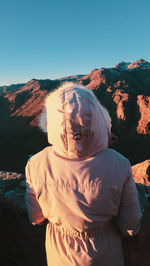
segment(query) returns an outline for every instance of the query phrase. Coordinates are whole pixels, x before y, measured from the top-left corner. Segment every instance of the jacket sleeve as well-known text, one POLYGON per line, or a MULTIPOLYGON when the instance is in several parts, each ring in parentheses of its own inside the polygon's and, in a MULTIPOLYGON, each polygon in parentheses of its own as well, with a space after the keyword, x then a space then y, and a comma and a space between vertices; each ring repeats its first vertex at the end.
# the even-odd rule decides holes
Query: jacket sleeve
POLYGON ((122 193, 119 210, 118 215, 116 221, 119 228, 123 236, 133 236, 139 232, 140 228, 140 222, 142 215, 138 197, 138 195, 136 187, 132 174, 130 163, 129 162, 129 166, 128 175, 126 179, 122 193))
POLYGON ((28 162, 25 169, 26 179, 26 190, 25 199, 28 215, 30 221, 33 225, 40 224, 46 219, 43 215, 42 210, 36 198, 36 194, 34 188, 32 184, 32 179, 31 181, 29 162, 28 162))

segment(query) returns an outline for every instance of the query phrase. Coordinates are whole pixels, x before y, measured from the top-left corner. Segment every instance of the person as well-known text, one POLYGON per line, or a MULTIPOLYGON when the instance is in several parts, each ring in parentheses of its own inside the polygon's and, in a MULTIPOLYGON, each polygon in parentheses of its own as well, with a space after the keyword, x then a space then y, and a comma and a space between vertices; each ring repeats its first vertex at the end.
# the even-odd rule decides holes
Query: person
POLYGON ((121 243, 121 235, 128 236, 132 236, 139 232, 140 226, 141 212, 136 187, 132 175, 130 163, 126 158, 108 146, 111 141, 111 120, 108 112, 100 103, 92 91, 88 88, 80 84, 69 82, 64 84, 47 96, 45 103, 45 108, 41 115, 39 125, 48 135, 48 140, 51 145, 35 155, 31 157, 26 166, 26 202, 30 221, 34 224, 41 224, 46 218, 48 221, 46 231, 46 253, 48 266, 86 266, 92 265, 99 266, 124 266, 124 261, 121 243))

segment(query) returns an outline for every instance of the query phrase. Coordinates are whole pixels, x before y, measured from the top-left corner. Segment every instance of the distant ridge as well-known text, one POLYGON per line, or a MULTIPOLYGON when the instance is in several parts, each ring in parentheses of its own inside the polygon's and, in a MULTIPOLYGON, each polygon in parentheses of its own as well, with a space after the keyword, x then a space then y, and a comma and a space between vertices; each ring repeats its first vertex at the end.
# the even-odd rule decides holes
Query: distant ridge
MULTIPOLYGON (((114 71, 118 70, 119 71, 123 71, 140 70, 150 70, 150 62, 147 61, 141 58, 142 59, 137 60, 134 62, 133 63, 129 62, 125 62, 123 61, 114 66, 115 67, 109 68, 95 68, 91 73, 96 71, 99 70, 105 69, 111 71, 115 70, 114 71)), ((14 90, 18 89, 18 88, 23 86, 29 82, 46 80, 51 80, 53 79, 36 79, 34 78, 29 81, 25 83, 15 84, 6 85, 0 86, 0 92, 3 90, 11 91, 14 90)), ((74 75, 62 77, 57 79, 54 79, 53 81, 57 80, 62 81, 76 81, 81 78, 87 75, 85 74, 77 74, 79 75, 74 75)), ((114 74, 116 73, 114 72, 113 72, 114 74)))
POLYGON ((122 62, 116 65, 114 68, 118 69, 120 71, 126 71, 131 70, 144 69, 142 70, 150 69, 150 64, 149 62, 144 60, 145 59, 140 59, 132 63, 128 62, 129 63, 122 62))
POLYGON ((27 83, 21 83, 17 84, 13 84, 6 86, 0 86, 0 93, 3 93, 1 92, 5 93, 9 91, 14 91, 25 85, 27 83))

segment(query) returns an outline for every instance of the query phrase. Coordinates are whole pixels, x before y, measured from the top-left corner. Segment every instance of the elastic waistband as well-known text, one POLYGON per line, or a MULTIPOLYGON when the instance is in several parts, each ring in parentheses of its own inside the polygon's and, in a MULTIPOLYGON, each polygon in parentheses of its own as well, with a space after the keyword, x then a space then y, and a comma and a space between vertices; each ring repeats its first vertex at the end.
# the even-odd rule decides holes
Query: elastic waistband
POLYGON ((103 232, 109 228, 110 228, 110 227, 112 223, 112 220, 110 223, 110 221, 100 227, 99 228, 95 228, 88 230, 79 231, 75 230, 66 229, 61 226, 59 226, 55 224, 50 223, 52 227, 53 227, 56 232, 60 232, 62 236, 63 235, 67 235, 73 238, 78 238, 82 239, 91 238, 95 237, 103 232))

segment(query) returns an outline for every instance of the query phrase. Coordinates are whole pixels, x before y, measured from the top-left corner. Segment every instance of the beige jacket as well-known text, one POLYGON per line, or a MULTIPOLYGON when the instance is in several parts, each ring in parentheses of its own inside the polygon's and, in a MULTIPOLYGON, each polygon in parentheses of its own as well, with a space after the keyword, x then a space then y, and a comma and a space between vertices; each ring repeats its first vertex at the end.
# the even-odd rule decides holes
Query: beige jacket
POLYGON ((40 224, 44 219, 48 219, 46 234, 46 250, 48 266, 87 266, 92 265, 101 266, 123 266, 123 256, 121 244, 121 234, 126 235, 133 235, 138 232, 141 214, 136 188, 132 175, 129 161, 124 157, 112 149, 107 148, 109 140, 110 130, 110 121, 107 116, 107 111, 102 108, 91 91, 80 86, 72 84, 65 85, 47 97, 46 104, 46 110, 42 117, 41 126, 48 131, 48 137, 49 141, 54 146, 46 148, 31 158, 28 162, 26 168, 26 177, 27 181, 26 196, 26 202, 30 221, 34 224, 40 224))

